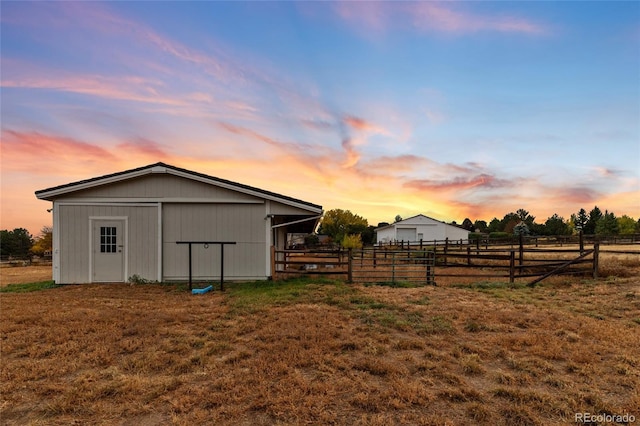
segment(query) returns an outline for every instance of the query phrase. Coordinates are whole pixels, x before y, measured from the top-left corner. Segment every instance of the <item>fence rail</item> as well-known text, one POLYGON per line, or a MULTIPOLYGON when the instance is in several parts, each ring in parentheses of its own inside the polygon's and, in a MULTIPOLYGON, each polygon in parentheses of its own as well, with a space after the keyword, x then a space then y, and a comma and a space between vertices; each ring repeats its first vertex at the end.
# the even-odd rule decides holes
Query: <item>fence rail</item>
POLYGON ((541 280, 553 275, 589 275, 597 278, 598 268, 599 245, 595 244, 593 249, 556 249, 526 248, 521 244, 518 249, 506 248, 498 248, 486 249, 468 246, 459 250, 452 250, 447 246, 438 246, 418 248, 409 246, 403 250, 393 247, 372 247, 355 250, 278 250, 272 249, 272 269, 275 279, 298 275, 326 275, 339 276, 349 282, 364 283, 380 282, 399 283, 404 282, 428 284, 435 284, 438 278, 454 278, 458 277, 490 279, 495 278, 508 278, 510 282, 523 278, 536 278, 530 285, 534 285, 541 280))

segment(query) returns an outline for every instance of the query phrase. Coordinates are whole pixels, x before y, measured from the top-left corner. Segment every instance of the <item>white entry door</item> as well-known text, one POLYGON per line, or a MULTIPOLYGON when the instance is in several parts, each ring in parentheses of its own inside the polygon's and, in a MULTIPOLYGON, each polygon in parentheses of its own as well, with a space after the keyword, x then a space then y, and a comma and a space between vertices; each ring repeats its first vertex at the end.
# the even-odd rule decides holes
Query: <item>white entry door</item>
POLYGON ((125 270, 124 265, 126 249, 124 230, 125 232, 124 220, 93 220, 92 239, 93 243, 92 264, 92 282, 124 282, 124 278, 125 270))

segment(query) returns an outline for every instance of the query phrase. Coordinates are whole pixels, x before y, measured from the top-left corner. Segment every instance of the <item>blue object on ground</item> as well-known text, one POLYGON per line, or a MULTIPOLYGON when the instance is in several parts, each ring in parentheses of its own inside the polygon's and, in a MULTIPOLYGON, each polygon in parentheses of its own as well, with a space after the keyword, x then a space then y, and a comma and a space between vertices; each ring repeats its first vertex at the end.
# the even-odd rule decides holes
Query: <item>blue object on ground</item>
POLYGON ((212 290, 214 286, 210 285, 209 286, 204 288, 198 289, 192 289, 192 294, 203 294, 208 292, 212 290))

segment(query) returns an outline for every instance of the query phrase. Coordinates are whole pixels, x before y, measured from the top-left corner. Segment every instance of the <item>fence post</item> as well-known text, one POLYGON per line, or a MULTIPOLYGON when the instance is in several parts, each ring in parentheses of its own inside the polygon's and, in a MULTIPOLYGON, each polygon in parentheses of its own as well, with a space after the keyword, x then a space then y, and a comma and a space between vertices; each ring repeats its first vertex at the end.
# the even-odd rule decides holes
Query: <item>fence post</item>
POLYGON ((395 283, 395 256, 396 252, 394 251, 392 254, 392 283, 395 283))
POLYGON ((598 278, 599 260, 599 243, 595 243, 594 245, 593 260, 593 278, 596 279, 598 278))
POLYGON ((448 245, 449 241, 448 236, 446 239, 445 237, 444 255, 443 260, 444 258, 444 265, 448 264, 447 263, 447 259, 448 245))
POLYGON ((423 248, 423 240, 421 237, 420 242, 420 250, 424 249, 423 248))
POLYGON ((276 249, 274 245, 270 245, 270 251, 271 255, 270 256, 271 276, 274 281, 276 278, 276 262, 275 264, 276 258, 275 260, 276 253, 276 249))
POLYGON ((470 265, 471 265, 471 248, 469 245, 467 248, 467 264, 470 265))
POLYGON ((373 265, 374 269, 375 269, 377 265, 376 250, 374 245, 373 254, 373 265))
POLYGON ((519 236, 519 265, 522 266, 523 264, 523 253, 524 255, 523 241, 524 237, 522 233, 520 233, 519 236))
POLYGON ((579 236, 580 254, 583 254, 584 252, 584 248, 583 231, 581 230, 580 229, 579 236))
POLYGON ((514 282, 515 274, 515 251, 511 249, 510 254, 510 261, 509 282, 512 283, 514 282))
POLYGON ((347 253, 348 259, 348 283, 352 283, 353 281, 353 277, 352 258, 352 250, 353 249, 349 248, 347 253))

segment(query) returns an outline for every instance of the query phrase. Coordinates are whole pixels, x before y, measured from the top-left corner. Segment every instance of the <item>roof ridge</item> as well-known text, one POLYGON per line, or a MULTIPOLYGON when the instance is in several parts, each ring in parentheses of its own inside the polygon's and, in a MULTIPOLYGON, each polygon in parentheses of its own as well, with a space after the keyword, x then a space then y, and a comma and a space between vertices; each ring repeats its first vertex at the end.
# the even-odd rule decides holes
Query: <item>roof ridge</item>
POLYGON ((248 185, 194 171, 172 165, 162 162, 157 162, 148 165, 95 177, 52 187, 35 191, 37 198, 41 194, 53 191, 57 191, 69 188, 71 193, 73 187, 99 181, 113 178, 157 167, 164 167, 179 172, 231 186, 284 200, 302 204, 322 210, 322 206, 309 202, 291 197, 248 185))

